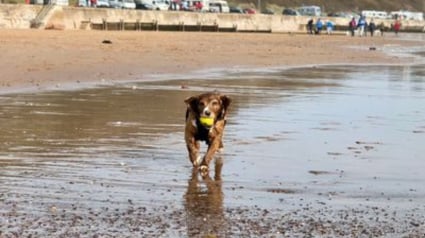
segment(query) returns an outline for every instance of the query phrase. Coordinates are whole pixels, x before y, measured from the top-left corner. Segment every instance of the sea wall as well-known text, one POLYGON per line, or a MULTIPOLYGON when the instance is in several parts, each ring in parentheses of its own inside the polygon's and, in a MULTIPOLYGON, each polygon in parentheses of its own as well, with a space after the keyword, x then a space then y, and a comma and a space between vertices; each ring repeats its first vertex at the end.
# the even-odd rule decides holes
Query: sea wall
MULTIPOLYGON (((76 29, 91 29, 92 24, 101 24, 102 22, 149 23, 153 23, 164 26, 181 25, 191 26, 190 25, 216 26, 220 28, 234 28, 238 31, 255 31, 278 32, 305 32, 305 25, 309 18, 304 16, 286 16, 278 14, 273 15, 255 14, 233 14, 211 13, 180 12, 168 11, 149 11, 97 8, 86 8, 54 6, 47 10, 47 11, 40 20, 40 27, 58 27, 69 30, 76 29)), ((0 4, 0 28, 11 28, 26 29, 31 27, 34 21, 42 10, 43 6, 38 5, 8 4, 0 4)), ((410 30, 421 31, 425 25, 425 21, 402 21, 404 30, 410 30)), ((349 19, 345 18, 333 18, 325 17, 336 23, 337 29, 343 30, 348 24, 349 19)), ((375 20, 376 23, 384 22, 387 27, 391 26, 392 20, 375 20)))
POLYGON ((42 5, 31 5, 9 4, 0 4, 0 28, 5 28, 26 29, 30 27, 31 20, 35 19, 38 13, 42 9, 42 5))

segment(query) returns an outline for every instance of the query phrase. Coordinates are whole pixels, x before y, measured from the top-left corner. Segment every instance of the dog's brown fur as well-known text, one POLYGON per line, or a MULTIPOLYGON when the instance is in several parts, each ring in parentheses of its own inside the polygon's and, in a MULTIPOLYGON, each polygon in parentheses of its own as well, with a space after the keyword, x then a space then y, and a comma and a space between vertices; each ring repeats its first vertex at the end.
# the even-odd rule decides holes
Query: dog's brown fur
POLYGON ((206 93, 190 97, 184 101, 187 105, 185 135, 185 140, 189 154, 189 158, 194 167, 200 166, 201 171, 208 171, 208 166, 214 155, 219 149, 223 148, 222 137, 226 122, 226 113, 231 101, 229 97, 215 92, 210 93, 206 93), (202 125, 199 120, 201 116, 206 116, 214 118, 214 124, 209 128, 202 125), (205 141, 208 146, 207 152, 203 158, 199 156, 200 145, 200 141, 205 141))

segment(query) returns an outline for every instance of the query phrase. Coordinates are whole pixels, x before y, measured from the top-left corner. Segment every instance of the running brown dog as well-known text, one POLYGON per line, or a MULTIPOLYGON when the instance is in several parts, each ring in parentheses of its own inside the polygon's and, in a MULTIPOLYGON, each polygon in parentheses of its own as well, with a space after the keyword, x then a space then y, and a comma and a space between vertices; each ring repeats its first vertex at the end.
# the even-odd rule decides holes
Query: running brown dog
POLYGON ((231 101, 229 97, 220 94, 216 92, 210 92, 187 98, 185 102, 187 105, 186 117, 185 138, 190 160, 194 167, 200 166, 200 171, 208 171, 208 166, 214 155, 219 149, 223 148, 222 138, 226 122, 226 113, 231 101), (207 152, 203 158, 199 155, 200 145, 200 141, 205 141, 208 146, 207 152))

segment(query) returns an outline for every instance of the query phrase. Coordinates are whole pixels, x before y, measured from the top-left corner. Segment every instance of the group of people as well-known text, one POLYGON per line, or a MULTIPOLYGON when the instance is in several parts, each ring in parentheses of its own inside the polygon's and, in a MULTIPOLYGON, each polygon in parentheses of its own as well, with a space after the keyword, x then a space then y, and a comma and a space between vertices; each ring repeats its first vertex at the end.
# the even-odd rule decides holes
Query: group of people
POLYGON ((332 34, 332 32, 334 28, 334 24, 332 21, 328 20, 325 22, 323 21, 319 18, 314 25, 314 21, 312 18, 308 20, 307 26, 308 34, 321 34, 322 31, 326 29, 326 31, 328 35, 332 34))
POLYGON ((384 23, 382 22, 378 25, 375 24, 374 19, 372 19, 369 23, 366 21, 366 17, 362 16, 361 15, 359 19, 356 23, 356 19, 353 17, 349 23, 348 26, 351 36, 355 36, 355 32, 357 29, 358 35, 358 36, 362 37, 363 36, 367 36, 367 32, 369 32, 371 37, 373 37, 376 30, 379 29, 381 36, 383 36, 384 30, 384 23))
MULTIPOLYGON (((380 31, 381 36, 383 36, 385 29, 384 23, 382 21, 378 26, 372 18, 368 23, 365 16, 360 16, 357 22, 355 16, 349 21, 348 28, 351 36, 355 36, 357 30, 357 35, 361 37, 366 36, 369 31, 370 36, 374 37, 376 29, 380 31)), ((325 30, 328 35, 332 34, 334 27, 334 23, 330 20, 322 21, 319 17, 315 24, 312 18, 307 22, 307 34, 321 34, 321 32, 325 30)), ((391 26, 395 33, 397 35, 400 30, 401 26, 400 20, 396 19, 394 23, 391 26)))
MULTIPOLYGON (((352 37, 353 35, 354 37, 356 29, 358 32, 358 36, 362 37, 363 36, 367 36, 367 31, 371 32, 370 33, 370 36, 374 36, 374 32, 378 29, 381 35, 382 36, 383 36, 385 29, 384 23, 382 22, 378 25, 376 25, 373 18, 371 20, 368 24, 365 17, 361 15, 357 23, 356 21, 357 20, 353 17, 349 23, 349 28, 352 37)), ((397 36, 401 28, 401 23, 399 19, 396 19, 394 23, 390 25, 392 26, 391 27, 394 31, 397 36)))
POLYGON ((171 3, 170 11, 171 10, 177 10, 194 11, 200 11, 203 9, 203 5, 201 1, 189 1, 173 0, 171 3))

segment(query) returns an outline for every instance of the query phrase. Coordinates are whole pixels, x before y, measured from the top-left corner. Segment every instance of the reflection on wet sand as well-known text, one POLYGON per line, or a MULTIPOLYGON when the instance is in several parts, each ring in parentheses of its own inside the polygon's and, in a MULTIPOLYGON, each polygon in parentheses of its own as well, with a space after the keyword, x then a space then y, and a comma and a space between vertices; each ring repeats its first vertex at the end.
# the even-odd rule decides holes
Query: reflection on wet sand
POLYGON ((211 178, 209 174, 201 176, 197 168, 192 169, 192 174, 188 182, 187 190, 185 194, 185 202, 184 204, 186 213, 187 233, 188 237, 206 237, 210 236, 215 237, 225 237, 226 228, 226 224, 224 212, 222 184, 221 173, 223 165, 223 158, 217 158, 215 164, 214 179, 211 178))
POLYGON ((423 234, 425 215, 425 199, 423 164, 423 133, 425 126, 424 65, 394 66, 328 66, 246 73, 176 80, 134 83, 74 91, 58 91, 5 95, 0 98, 0 236, 74 237, 83 234, 88 236, 195 237, 206 235, 221 237, 263 237, 272 236, 303 237, 306 233, 315 236, 379 237, 389 233, 397 238, 401 234, 423 234), (224 166, 217 164, 214 176, 202 178, 192 170, 183 139, 185 106, 183 100, 189 96, 214 89, 231 96, 234 101, 229 116, 224 139, 226 145, 224 166))

